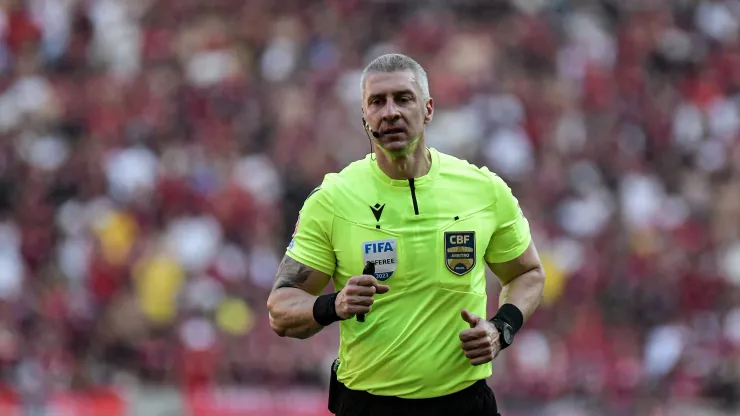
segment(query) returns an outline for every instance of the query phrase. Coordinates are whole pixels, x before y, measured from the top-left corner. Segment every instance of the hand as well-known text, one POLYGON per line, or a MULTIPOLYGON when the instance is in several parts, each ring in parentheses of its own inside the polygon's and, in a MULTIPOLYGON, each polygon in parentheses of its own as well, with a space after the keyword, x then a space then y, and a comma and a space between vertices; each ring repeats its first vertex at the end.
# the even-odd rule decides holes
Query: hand
POLYGON ((499 338, 500 335, 498 329, 490 322, 474 314, 469 313, 467 310, 461 310, 462 319, 470 325, 470 328, 461 331, 459 337, 462 342, 461 347, 471 364, 475 366, 491 362, 499 354, 501 345, 499 338))
POLYGON ((374 301, 373 296, 376 294, 382 294, 388 292, 390 288, 386 285, 379 284, 375 277, 369 275, 353 276, 348 281, 346 285, 338 294, 335 301, 335 307, 337 315, 342 319, 349 319, 356 315, 369 313, 372 305, 374 301))

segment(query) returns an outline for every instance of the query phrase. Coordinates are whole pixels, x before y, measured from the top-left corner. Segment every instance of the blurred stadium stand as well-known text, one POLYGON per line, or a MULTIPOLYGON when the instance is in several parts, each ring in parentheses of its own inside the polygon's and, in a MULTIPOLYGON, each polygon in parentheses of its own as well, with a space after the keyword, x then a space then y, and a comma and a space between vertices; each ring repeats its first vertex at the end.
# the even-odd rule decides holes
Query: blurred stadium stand
POLYGON ((651 0, 371 1, 349 0, 0 0, 0 377, 0 413, 107 415, 325 415, 325 380, 338 343, 336 326, 307 341, 281 339, 270 332, 264 304, 303 199, 324 177, 369 151, 360 124, 359 75, 366 62, 385 52, 406 52, 428 70, 437 113, 427 135, 430 145, 496 171, 511 184, 529 218, 548 271, 546 302, 511 349, 496 360, 492 384, 507 416, 544 415, 730 415, 740 410, 740 1, 651 0))

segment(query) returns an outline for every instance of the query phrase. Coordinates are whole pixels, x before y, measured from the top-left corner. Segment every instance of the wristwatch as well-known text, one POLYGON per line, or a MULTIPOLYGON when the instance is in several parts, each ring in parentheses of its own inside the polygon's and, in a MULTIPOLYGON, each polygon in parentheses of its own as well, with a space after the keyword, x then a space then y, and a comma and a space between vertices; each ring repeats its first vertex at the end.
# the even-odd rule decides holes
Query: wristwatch
POLYGON ((510 346, 513 342, 514 338, 514 332, 512 326, 507 323, 499 319, 495 319, 491 321, 496 328, 498 329, 500 336, 499 338, 501 342, 501 350, 503 350, 510 346))

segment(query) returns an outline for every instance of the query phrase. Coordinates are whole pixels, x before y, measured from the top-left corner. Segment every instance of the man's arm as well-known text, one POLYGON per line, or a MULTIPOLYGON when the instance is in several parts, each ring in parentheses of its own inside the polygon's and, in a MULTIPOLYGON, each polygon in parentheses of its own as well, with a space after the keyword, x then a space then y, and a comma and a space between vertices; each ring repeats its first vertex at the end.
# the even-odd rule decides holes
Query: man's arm
POLYGON ((513 313, 517 316, 520 311, 522 316, 515 317, 517 325, 531 316, 539 305, 543 295, 545 275, 537 250, 532 239, 528 222, 510 188, 500 177, 493 175, 492 180, 496 202, 494 206, 494 214, 496 218, 497 228, 490 239, 485 258, 489 267, 499 279, 503 287, 500 297, 500 307, 509 304, 516 306, 520 310, 513 313))
MULTIPOLYGON (((274 285, 267 303, 271 328, 281 337, 308 338, 320 331, 324 327, 313 317, 313 309, 317 298, 327 284, 334 271, 336 261, 331 240, 334 208, 326 189, 319 187, 310 193, 301 209, 292 238, 277 272, 274 285)), ((324 184, 328 183, 326 178, 324 184)))
POLYGON ((526 250, 519 256, 513 260, 501 263, 488 263, 489 267, 499 279, 503 287, 500 295, 499 306, 506 304, 513 304, 521 311, 525 321, 532 315, 539 305, 544 295, 545 274, 534 242, 530 242, 526 250))
POLYGON ((278 269, 273 288, 267 302, 271 327, 279 336, 305 339, 319 332, 323 327, 313 318, 313 306, 317 297, 328 283, 330 276, 300 263, 289 256, 285 255, 278 269))
MULTIPOLYGON (((494 319, 503 321, 510 325, 514 331, 518 330, 521 326, 534 312, 540 303, 543 296, 545 274, 534 244, 530 241, 524 252, 513 260, 501 262, 486 261, 488 265, 501 281, 503 288, 500 297, 500 308, 494 319)), ((463 330, 460 334, 461 346, 466 356, 472 365, 480 365, 492 361, 507 344, 503 344, 498 330, 492 322, 463 310, 462 319, 469 323, 470 329, 463 330)))
POLYGON ((496 219, 497 227, 490 239, 484 258, 489 267, 501 281, 503 288, 500 297, 499 309, 493 319, 487 321, 464 310, 461 313, 463 319, 470 324, 470 328, 460 332, 461 347, 472 365, 480 365, 492 361, 502 349, 510 345, 512 339, 505 340, 514 334, 535 311, 543 297, 545 274, 536 247, 532 241, 528 222, 518 204, 509 187, 496 175, 491 176, 497 203, 492 205, 496 219))

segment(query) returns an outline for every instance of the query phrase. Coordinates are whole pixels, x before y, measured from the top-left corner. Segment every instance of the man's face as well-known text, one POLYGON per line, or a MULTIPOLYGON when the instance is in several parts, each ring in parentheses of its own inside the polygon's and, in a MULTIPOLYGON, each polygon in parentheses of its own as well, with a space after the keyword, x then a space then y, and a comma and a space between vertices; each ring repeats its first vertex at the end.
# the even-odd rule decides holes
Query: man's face
POLYGON ((423 134, 425 125, 431 121, 433 110, 433 103, 432 99, 423 100, 422 94, 411 70, 387 73, 370 73, 365 80, 362 109, 364 117, 369 126, 370 130, 382 134, 379 138, 373 139, 385 153, 393 157, 405 156, 413 152, 419 139, 423 134))

